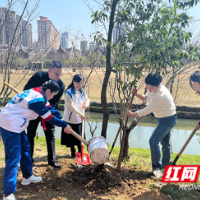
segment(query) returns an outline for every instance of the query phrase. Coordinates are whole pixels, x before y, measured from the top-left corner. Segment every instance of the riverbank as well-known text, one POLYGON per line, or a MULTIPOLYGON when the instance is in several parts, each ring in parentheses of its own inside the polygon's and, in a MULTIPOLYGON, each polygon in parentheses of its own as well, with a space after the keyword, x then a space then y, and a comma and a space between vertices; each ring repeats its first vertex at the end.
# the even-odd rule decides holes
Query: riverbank
MULTIPOLYGON (((200 107, 186 106, 177 106, 176 109, 178 116, 178 118, 183 119, 200 119, 200 107)), ((93 101, 92 101, 90 105, 89 110, 90 112, 101 113, 102 113, 102 108, 101 103, 93 101)), ((133 110, 131 111, 136 111, 140 109, 141 109, 141 104, 133 104, 131 108, 133 110)), ((112 103, 108 103, 109 112, 112 114, 115 114, 115 109, 114 111, 113 105, 112 103)), ((64 100, 61 100, 59 107, 59 110, 63 111, 64 109, 64 100)), ((117 108, 119 108, 119 105, 120 104, 116 104, 117 108)), ((119 115, 120 111, 119 109, 117 111, 119 115)))
MULTIPOLYGON (((24 199, 39 200, 64 200, 68 199, 73 200, 88 199, 86 200, 100 199, 109 200, 134 199, 141 200, 145 199, 152 200, 166 200, 170 199, 185 200, 199 199, 199 192, 188 190, 179 190, 180 184, 168 184, 162 187, 159 183, 159 179, 151 179, 147 177, 148 172, 151 171, 151 167, 150 150, 135 148, 129 148, 130 161, 123 161, 121 166, 121 171, 117 171, 116 168, 120 148, 115 147, 110 157, 109 163, 113 165, 114 168, 105 165, 103 172, 97 173, 93 172, 96 167, 95 165, 86 166, 82 169, 77 169, 76 164, 76 160, 70 158, 70 149, 60 145, 60 139, 56 139, 56 154, 58 163, 62 165, 62 169, 58 170, 48 166, 46 156, 47 155, 46 142, 45 138, 41 137, 35 141, 35 153, 34 151, 35 165, 33 168, 33 173, 38 176, 42 176, 43 180, 41 183, 24 186, 21 185, 22 175, 21 170, 19 170, 17 181, 17 191, 15 195, 17 199, 26 200, 24 199)), ((178 160, 177 165, 187 165, 191 164, 196 165, 200 165, 200 156, 186 155, 181 155, 180 159, 178 160)), ((3 177, 5 165, 4 150, 3 143, 0 143, 0 177, 3 177)), ((3 178, 0 178, 0 196, 3 196, 3 178)), ((172 154, 172 160, 173 160, 177 154, 172 154)), ((86 147, 85 148, 84 152, 87 152, 86 147)), ((200 184, 198 180, 197 184, 200 184)))
MULTIPOLYGON (((178 106, 180 105, 176 106, 176 109, 178 116, 179 119, 195 119, 199 120, 200 118, 200 107, 194 106, 178 106)), ((102 111, 102 107, 100 102, 95 101, 91 101, 89 109, 90 112, 99 113, 103 113, 102 111)), ((141 104, 133 104, 131 108, 133 112, 134 111, 138 111, 137 110, 141 109, 141 104)), ((113 105, 112 103, 108 103, 108 107, 110 114, 115 114, 115 109, 114 111, 113 105)), ((58 110, 63 111, 64 111, 64 100, 61 100, 59 105, 58 110)), ((118 102, 116 105, 117 109, 118 108, 120 107, 118 102)), ((8 98, 6 102, 6 103, 10 101, 10 98, 8 98)), ((119 108, 117 111, 119 115, 120 111, 119 108)), ((1 103, 2 99, 2 97, 0 100, 1 103)), ((148 116, 152 116, 154 115, 150 115, 148 116)), ((6 105, 5 103, 4 106, 6 105)))

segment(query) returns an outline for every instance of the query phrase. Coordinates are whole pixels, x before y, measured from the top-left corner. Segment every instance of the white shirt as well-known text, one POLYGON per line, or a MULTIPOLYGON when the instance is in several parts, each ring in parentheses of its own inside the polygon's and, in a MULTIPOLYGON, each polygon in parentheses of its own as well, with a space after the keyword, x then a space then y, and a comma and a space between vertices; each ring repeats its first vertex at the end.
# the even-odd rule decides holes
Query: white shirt
POLYGON ((176 107, 171 94, 169 90, 161 83, 160 86, 156 92, 154 92, 150 93, 149 90, 146 94, 146 99, 148 103, 147 107, 141 110, 137 111, 138 116, 140 117, 144 116, 153 112, 156 118, 161 118, 174 115, 175 113, 176 115, 176 107))
POLYGON ((89 105, 90 101, 83 89, 83 95, 79 92, 81 91, 75 92, 75 91, 72 87, 65 92, 65 104, 64 115, 64 119, 66 122, 74 124, 78 124, 82 122, 81 117, 79 116, 81 116, 83 112, 82 103, 85 102, 86 102, 86 107, 89 105))

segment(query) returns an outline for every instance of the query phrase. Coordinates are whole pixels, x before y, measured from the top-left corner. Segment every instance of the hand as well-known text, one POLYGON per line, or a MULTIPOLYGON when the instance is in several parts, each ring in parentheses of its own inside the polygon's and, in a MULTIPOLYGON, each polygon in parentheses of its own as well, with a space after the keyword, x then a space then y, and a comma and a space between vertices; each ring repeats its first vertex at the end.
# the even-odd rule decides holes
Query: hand
POLYGON ((82 115, 80 116, 82 121, 85 120, 85 116, 82 115))
POLYGON ((87 106, 86 107, 86 102, 83 102, 82 104, 82 108, 86 110, 87 106))
POLYGON ((70 125, 67 125, 64 130, 65 133, 70 134, 72 132, 70 130, 72 129, 70 125))
POLYGON ((125 113, 127 116, 132 117, 137 116, 136 112, 132 113, 130 110, 126 110, 125 113))
POLYGON ((132 93, 134 95, 138 94, 137 93, 137 88, 133 88, 132 93))
POLYGON ((197 129, 200 129, 200 121, 196 123, 197 127, 197 129))

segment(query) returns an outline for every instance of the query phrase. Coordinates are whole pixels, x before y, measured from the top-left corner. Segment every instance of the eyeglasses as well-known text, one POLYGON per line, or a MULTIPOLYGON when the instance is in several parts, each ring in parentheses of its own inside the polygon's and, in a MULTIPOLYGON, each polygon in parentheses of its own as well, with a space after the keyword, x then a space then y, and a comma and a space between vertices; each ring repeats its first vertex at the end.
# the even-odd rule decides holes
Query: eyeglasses
POLYGON ((51 70, 50 71, 54 73, 56 77, 57 76, 58 77, 64 75, 61 73, 56 73, 51 70))

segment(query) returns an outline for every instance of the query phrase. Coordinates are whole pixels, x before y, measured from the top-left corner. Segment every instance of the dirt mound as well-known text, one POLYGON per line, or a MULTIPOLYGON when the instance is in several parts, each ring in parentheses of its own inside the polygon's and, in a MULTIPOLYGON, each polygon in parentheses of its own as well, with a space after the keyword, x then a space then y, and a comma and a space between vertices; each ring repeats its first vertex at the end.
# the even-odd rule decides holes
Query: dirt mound
POLYGON ((81 167, 83 168, 78 169, 73 166, 74 170, 74 171, 71 176, 73 181, 76 185, 81 187, 85 187, 87 192, 94 193, 94 192, 97 194, 109 192, 116 195, 123 194, 130 195, 130 194, 134 196, 151 190, 146 186, 152 181, 149 179, 147 179, 147 173, 143 171, 138 171, 138 167, 134 167, 130 170, 131 169, 125 169, 125 168, 120 171, 116 170, 113 165, 104 165, 101 171, 101 167, 94 165, 88 165, 86 166, 81 167))
POLYGON ((78 168, 75 160, 67 159, 60 159, 60 163, 64 166, 59 170, 53 168, 48 166, 43 162, 38 162, 33 171, 35 175, 42 176, 43 180, 42 182, 35 184, 31 184, 27 186, 23 186, 20 184, 22 177, 21 170, 19 173, 17 185, 18 190, 16 196, 18 200, 27 199, 27 196, 31 196, 31 199, 50 200, 61 200, 68 199, 72 200, 89 199, 87 200, 96 199, 119 199, 162 200, 170 199, 158 190, 153 188, 154 180, 147 178, 147 171, 141 171, 140 167, 128 166, 122 167, 120 171, 116 170, 113 165, 104 165, 102 169, 95 165, 89 165, 78 168))

